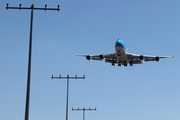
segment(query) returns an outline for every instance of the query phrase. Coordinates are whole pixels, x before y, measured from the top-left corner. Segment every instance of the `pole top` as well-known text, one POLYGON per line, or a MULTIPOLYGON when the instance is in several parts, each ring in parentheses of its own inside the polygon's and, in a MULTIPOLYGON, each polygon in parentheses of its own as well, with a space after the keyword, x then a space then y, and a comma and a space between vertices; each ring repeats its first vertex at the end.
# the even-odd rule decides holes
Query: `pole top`
POLYGON ((9 3, 7 3, 6 6, 6 10, 11 9, 16 9, 23 10, 21 9, 30 10, 45 10, 43 11, 50 10, 55 10, 59 11, 60 9, 60 5, 57 6, 57 8, 48 8, 46 3, 45 5, 46 6, 42 8, 38 8, 34 7, 34 4, 31 5, 31 7, 22 7, 22 4, 19 4, 19 7, 9 7, 9 3))
POLYGON ((8 8, 9 4, 7 2, 6 6, 6 10, 8 10, 8 8))
POLYGON ((60 74, 58 77, 54 77, 52 74, 51 79, 56 79, 54 78, 59 79, 85 79, 85 75, 84 75, 81 77, 80 77, 76 75, 73 77, 68 74, 67 75, 66 77, 62 77, 60 74))

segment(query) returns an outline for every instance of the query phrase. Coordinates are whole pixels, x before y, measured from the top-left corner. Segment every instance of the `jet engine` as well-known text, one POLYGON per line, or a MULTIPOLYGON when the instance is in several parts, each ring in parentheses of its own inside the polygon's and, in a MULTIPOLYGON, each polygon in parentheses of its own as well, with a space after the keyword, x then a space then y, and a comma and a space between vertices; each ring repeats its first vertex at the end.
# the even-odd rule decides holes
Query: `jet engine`
POLYGON ((140 55, 139 58, 141 60, 145 59, 144 58, 144 56, 140 55))
POLYGON ((104 57, 102 54, 98 56, 100 57, 99 58, 102 60, 104 57))
POLYGON ((155 59, 157 62, 158 62, 160 58, 156 56, 155 59))
POLYGON ((87 60, 90 60, 91 58, 88 54, 86 57, 87 60))

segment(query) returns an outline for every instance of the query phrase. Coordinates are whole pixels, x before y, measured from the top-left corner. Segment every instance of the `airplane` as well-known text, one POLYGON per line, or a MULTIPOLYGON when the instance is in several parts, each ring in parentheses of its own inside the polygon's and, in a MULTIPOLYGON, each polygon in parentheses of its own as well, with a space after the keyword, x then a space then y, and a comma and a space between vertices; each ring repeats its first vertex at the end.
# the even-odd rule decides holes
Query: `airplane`
POLYGON ((76 54, 76 56, 81 56, 86 57, 87 60, 96 60, 103 61, 101 60, 105 59, 105 62, 110 63, 113 65, 111 66, 115 66, 115 64, 118 64, 118 66, 122 66, 120 65, 127 66, 129 64, 131 66, 133 66, 133 64, 142 64, 142 62, 143 60, 147 62, 150 61, 157 61, 157 62, 162 58, 174 58, 174 56, 155 56, 147 55, 143 55, 128 53, 126 50, 125 44, 124 43, 122 39, 117 39, 117 41, 115 43, 115 53, 109 54, 90 55, 84 54, 76 54))

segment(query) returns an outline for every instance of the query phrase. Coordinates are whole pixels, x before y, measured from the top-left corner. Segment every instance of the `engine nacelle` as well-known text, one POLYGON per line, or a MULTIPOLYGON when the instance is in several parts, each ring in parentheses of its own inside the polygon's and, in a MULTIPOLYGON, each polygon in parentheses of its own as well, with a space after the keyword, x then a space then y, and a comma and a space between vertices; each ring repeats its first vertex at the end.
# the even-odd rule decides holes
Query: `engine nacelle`
POLYGON ((101 55, 99 55, 99 57, 101 60, 105 58, 104 57, 101 53, 101 55))
POLYGON ((142 56, 141 54, 139 57, 140 60, 143 60, 144 58, 143 54, 142 56))
POLYGON ((160 58, 156 56, 155 59, 157 62, 158 62, 160 58))
POLYGON ((88 54, 86 57, 87 60, 90 60, 91 58, 88 54))

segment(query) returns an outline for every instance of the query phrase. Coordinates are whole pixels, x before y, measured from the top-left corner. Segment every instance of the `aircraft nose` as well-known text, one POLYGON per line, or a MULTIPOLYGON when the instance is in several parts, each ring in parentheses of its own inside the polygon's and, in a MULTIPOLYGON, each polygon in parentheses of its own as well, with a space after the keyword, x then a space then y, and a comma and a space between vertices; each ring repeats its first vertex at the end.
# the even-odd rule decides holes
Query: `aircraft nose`
POLYGON ((125 49, 125 46, 122 40, 118 39, 115 44, 115 47, 119 46, 125 49))
POLYGON ((122 44, 118 39, 115 44, 115 48, 117 46, 121 46, 122 48, 122 44))

